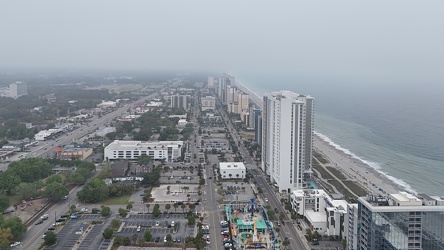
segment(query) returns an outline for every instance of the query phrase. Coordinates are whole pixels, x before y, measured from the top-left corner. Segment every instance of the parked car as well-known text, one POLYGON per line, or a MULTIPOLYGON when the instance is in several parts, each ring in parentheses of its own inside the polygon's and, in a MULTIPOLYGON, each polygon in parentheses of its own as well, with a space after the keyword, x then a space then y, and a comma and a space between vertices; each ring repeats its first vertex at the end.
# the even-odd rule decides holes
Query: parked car
POLYGON ((16 242, 15 242, 11 244, 10 243, 10 247, 14 247, 19 245, 22 243, 18 241, 16 242))
POLYGON ((158 235, 155 240, 156 243, 160 241, 160 237, 158 235))
POLYGON ((61 218, 66 218, 70 216, 66 214, 65 214, 64 214, 59 217, 61 218))
POLYGON ((137 228, 137 232, 140 232, 141 228, 140 224, 137 228))
POLYGON ((44 223, 43 222, 43 220, 39 220, 34 224, 37 225, 44 223))

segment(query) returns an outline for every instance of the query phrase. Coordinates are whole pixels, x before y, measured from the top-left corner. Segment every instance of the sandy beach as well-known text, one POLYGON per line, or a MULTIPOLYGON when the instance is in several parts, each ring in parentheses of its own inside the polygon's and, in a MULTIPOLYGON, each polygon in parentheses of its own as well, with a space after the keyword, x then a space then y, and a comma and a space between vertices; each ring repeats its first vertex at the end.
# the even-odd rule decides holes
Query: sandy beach
MULTIPOLYGON (((350 180, 357 180, 365 188, 374 194, 379 194, 384 196, 401 191, 405 191, 405 188, 389 179, 385 174, 379 172, 375 169, 360 160, 353 157, 336 148, 318 136, 314 134, 314 146, 313 150, 315 150, 324 156, 330 163, 325 165, 336 168, 349 177, 350 180)), ((252 92, 251 90, 238 81, 235 83, 239 88, 250 95, 250 100, 254 102, 258 106, 262 109, 261 97, 252 92)))
POLYGON ((357 180, 364 187, 369 190, 374 194, 379 194, 385 196, 388 194, 397 193, 400 191, 404 191, 404 188, 391 180, 386 176, 363 162, 337 149, 316 135, 314 137, 314 150, 323 155, 330 163, 326 164, 328 166, 334 167, 342 172, 351 179, 357 180))

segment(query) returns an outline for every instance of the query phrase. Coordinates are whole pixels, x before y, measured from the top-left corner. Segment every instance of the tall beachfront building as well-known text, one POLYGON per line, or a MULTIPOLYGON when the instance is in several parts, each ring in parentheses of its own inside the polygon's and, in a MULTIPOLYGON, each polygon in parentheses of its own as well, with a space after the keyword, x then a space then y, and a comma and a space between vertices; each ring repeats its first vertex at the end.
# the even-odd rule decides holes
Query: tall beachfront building
POLYGON ((423 194, 416 196, 404 192, 400 192, 396 194, 391 194, 387 197, 375 196, 362 197, 358 199, 357 224, 357 236, 349 235, 347 245, 347 249, 368 250, 378 250, 382 249, 397 250, 433 250, 444 249, 444 207, 444 197, 434 196, 430 196, 423 194), (351 241, 356 242, 354 246, 351 241))
POLYGON ((313 125, 314 99, 309 96, 301 95, 288 91, 280 91, 263 96, 262 139, 262 168, 265 173, 269 175, 270 179, 278 188, 279 192, 289 192, 303 188, 304 175, 311 175, 313 134, 313 125))

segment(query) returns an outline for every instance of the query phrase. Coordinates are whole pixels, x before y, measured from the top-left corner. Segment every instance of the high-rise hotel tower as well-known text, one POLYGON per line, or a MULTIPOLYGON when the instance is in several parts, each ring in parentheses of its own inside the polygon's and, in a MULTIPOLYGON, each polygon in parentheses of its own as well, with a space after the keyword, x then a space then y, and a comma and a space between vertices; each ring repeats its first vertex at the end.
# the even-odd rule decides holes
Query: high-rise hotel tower
POLYGON ((311 175, 312 160, 312 156, 314 109, 314 99, 309 96, 301 95, 288 91, 280 91, 263 96, 262 131, 262 168, 265 173, 269 175, 271 181, 278 188, 279 192, 289 192, 303 187, 303 183, 304 175, 311 175))

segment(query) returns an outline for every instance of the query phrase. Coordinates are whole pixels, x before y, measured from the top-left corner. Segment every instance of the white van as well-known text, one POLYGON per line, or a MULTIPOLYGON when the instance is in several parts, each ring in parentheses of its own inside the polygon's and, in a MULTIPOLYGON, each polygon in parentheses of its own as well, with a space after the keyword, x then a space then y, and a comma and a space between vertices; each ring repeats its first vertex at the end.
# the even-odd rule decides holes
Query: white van
POLYGON ((167 238, 168 237, 164 236, 164 243, 167 243, 167 238))

